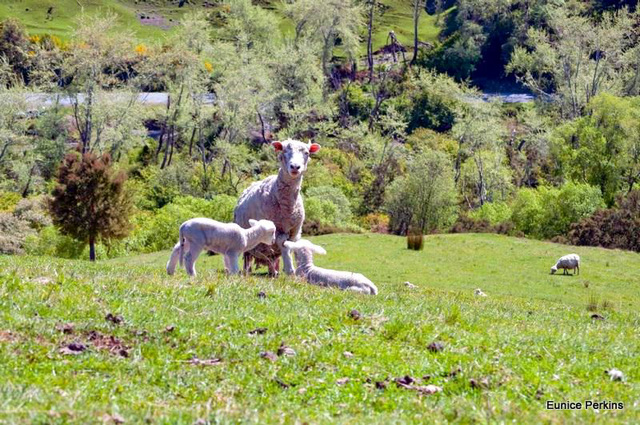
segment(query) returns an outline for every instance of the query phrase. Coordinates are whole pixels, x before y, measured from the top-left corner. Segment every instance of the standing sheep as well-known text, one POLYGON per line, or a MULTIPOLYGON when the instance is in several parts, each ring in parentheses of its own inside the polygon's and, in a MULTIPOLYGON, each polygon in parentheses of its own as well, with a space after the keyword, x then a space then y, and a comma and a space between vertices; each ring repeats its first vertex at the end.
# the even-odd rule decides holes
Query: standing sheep
POLYGON ((563 273, 564 275, 568 274, 567 270, 573 270, 575 275, 577 270, 578 276, 580 272, 580 257, 576 254, 570 254, 564 256, 559 259, 555 265, 551 267, 551 274, 555 274, 559 268, 563 269, 563 273))
POLYGON ((250 228, 245 230, 235 223, 223 223, 206 218, 196 218, 187 221, 180 226, 178 242, 175 246, 166 267, 167 273, 172 276, 175 271, 176 264, 185 265, 186 272, 191 276, 196 276, 195 262, 203 249, 224 255, 225 268, 228 273, 235 274, 239 273, 238 261, 240 254, 262 243, 269 244, 274 244, 276 228, 273 222, 266 220, 249 220, 250 228))
POLYGON ((313 260, 313 253, 324 255, 326 252, 323 248, 304 239, 301 239, 295 242, 287 241, 283 243, 288 249, 293 250, 296 259, 297 267, 295 273, 298 276, 315 285, 337 287, 344 290, 349 290, 366 294, 377 295, 378 291, 377 287, 367 278, 363 274, 344 271, 339 271, 321 268, 314 265, 313 260))
POLYGON ((278 154, 278 159, 280 166, 278 174, 270 176, 263 180, 252 184, 243 192, 234 210, 234 222, 243 227, 247 228, 250 219, 264 219, 274 221, 277 231, 275 245, 260 245, 244 254, 244 271, 250 273, 253 259, 257 259, 259 263, 266 264, 269 268, 269 272, 272 276, 277 274, 279 267, 279 256, 283 256, 285 274, 294 274, 294 268, 290 253, 284 245, 285 241, 295 241, 300 239, 305 213, 302 199, 300 192, 303 176, 306 170, 310 155, 319 151, 320 145, 313 143, 305 143, 291 139, 283 141, 273 141, 272 145, 278 154))

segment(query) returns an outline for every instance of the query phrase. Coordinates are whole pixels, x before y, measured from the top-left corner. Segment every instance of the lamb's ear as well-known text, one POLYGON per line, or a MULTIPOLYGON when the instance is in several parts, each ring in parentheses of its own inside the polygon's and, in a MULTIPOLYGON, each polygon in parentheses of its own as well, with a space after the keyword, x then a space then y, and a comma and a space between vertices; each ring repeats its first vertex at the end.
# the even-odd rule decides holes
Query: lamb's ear
POLYGON ((275 151, 281 151, 283 150, 283 146, 281 142, 279 141, 274 141, 270 144, 274 147, 275 151))
POLYGON ((249 219, 248 222, 249 220, 249 225, 252 227, 258 224, 258 221, 253 219, 249 219))
POLYGON ((311 143, 309 148, 309 152, 312 154, 316 153, 320 150, 321 146, 319 144, 315 143, 311 143))
POLYGON ((295 250, 301 248, 302 246, 300 243, 300 241, 295 242, 293 241, 285 241, 283 245, 287 248, 293 250, 295 250))
POLYGON ((322 255, 326 255, 327 254, 326 250, 322 247, 311 242, 307 240, 304 240, 305 244, 306 247, 316 254, 322 255))

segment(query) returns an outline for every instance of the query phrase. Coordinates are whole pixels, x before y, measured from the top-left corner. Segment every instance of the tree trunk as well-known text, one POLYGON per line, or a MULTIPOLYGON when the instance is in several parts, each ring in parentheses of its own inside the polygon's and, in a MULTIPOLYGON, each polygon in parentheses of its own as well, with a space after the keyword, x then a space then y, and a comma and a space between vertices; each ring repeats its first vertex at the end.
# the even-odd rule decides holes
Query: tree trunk
POLYGON ((418 29, 419 21, 421 10, 419 6, 421 2, 418 0, 414 0, 414 12, 413 16, 414 24, 414 47, 413 56, 410 65, 414 65, 417 59, 418 47, 418 29))
POLYGON ((374 15, 376 0, 370 0, 370 6, 368 28, 368 35, 367 56, 369 68, 369 83, 371 83, 373 78, 374 69, 373 64, 372 37, 373 27, 374 15))
POLYGON ((95 238, 94 236, 90 236, 89 244, 90 246, 90 261, 94 262, 96 258, 95 249, 95 238))

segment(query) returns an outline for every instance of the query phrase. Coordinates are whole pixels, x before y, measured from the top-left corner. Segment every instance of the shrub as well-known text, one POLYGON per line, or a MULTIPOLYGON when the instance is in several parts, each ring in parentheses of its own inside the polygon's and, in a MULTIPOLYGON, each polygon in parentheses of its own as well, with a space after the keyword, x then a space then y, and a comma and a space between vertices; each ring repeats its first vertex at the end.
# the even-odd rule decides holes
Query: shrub
POLYGON ((508 234, 510 235, 515 233, 514 231, 515 227, 512 222, 507 221, 493 225, 486 219, 475 219, 465 214, 461 214, 450 230, 451 233, 487 233, 508 234))
POLYGON ((559 188, 539 187, 535 189, 520 189, 517 194, 512 206, 512 220, 518 230, 535 237, 549 239, 559 235, 566 236, 572 223, 576 223, 583 218, 591 215, 595 210, 604 206, 602 196, 599 188, 585 184, 578 184, 570 182, 559 188))
POLYGON ((337 226, 345 226, 351 222, 352 214, 349 201, 342 191, 337 188, 329 186, 322 186, 318 187, 313 187, 307 190, 307 200, 319 200, 323 202, 329 202, 335 206, 332 220, 328 222, 337 226))
POLYGON ((498 201, 499 202, 487 202, 479 208, 469 213, 470 217, 477 220, 486 220, 492 225, 496 225, 496 224, 511 220, 512 211, 507 203, 498 201))
POLYGON ((370 213, 362 219, 362 223, 365 228, 369 229, 369 232, 386 234, 389 233, 389 216, 385 214, 381 213, 370 213))
POLYGON ((69 236, 61 234, 57 228, 52 226, 42 228, 39 233, 28 236, 25 241, 25 252, 31 255, 43 255, 71 259, 81 258, 85 254, 86 244, 78 241, 69 236))
POLYGON ((52 224, 51 218, 48 215, 46 208, 46 199, 43 197, 37 197, 35 198, 29 198, 20 200, 14 210, 14 215, 21 220, 26 221, 32 229, 39 230, 52 224))
POLYGON ((29 226, 27 222, 18 218, 12 214, 4 212, 0 212, 0 254, 22 254, 24 251, 24 244, 27 237, 35 232, 29 226))
POLYGON ((173 247, 178 238, 179 227, 183 222, 195 217, 205 217, 224 222, 231 222, 233 218, 233 209, 237 201, 234 197, 226 195, 219 195, 210 200, 185 196, 175 198, 173 203, 166 205, 154 213, 140 212, 133 217, 134 232, 124 241, 127 251, 132 252, 152 252, 173 247))
POLYGON ((523 188, 518 191, 512 206, 512 212, 511 219, 517 229, 528 235, 537 236, 541 234, 542 221, 544 210, 541 198, 541 190, 527 188, 523 188))
POLYGON ((541 203, 544 207, 541 226, 539 231, 542 238, 551 238, 558 235, 566 236, 570 228, 570 225, 579 221, 583 218, 591 215, 596 209, 604 207, 604 204, 601 192, 599 188, 585 184, 578 184, 570 182, 561 187, 559 190, 542 190, 542 194, 541 203))
POLYGON ((640 252, 640 189, 629 193, 626 198, 618 196, 617 208, 597 210, 593 215, 587 217, 572 225, 569 235, 569 239, 573 244, 632 250, 640 252))
POLYGON ((0 212, 12 212, 14 208, 22 198, 20 194, 13 192, 6 192, 2 191, 0 194, 0 212))
POLYGON ((411 233, 407 235, 407 249, 411 250, 415 250, 418 251, 423 250, 424 244, 424 237, 421 233, 417 234, 411 234, 411 233))

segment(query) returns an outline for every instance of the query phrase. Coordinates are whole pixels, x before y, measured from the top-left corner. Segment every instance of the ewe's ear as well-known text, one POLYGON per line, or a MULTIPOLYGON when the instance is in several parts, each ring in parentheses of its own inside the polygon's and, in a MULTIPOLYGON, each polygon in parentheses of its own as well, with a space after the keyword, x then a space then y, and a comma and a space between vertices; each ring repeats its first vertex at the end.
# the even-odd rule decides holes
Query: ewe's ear
POLYGON ((279 141, 274 141, 270 144, 274 147, 275 151, 281 151, 283 150, 283 146, 281 142, 279 141))
POLYGON ((258 221, 253 219, 249 219, 249 223, 251 227, 252 227, 258 224, 258 221))
POLYGON ((311 143, 309 148, 309 152, 312 154, 313 154, 319 151, 321 147, 319 144, 315 143, 311 143))

